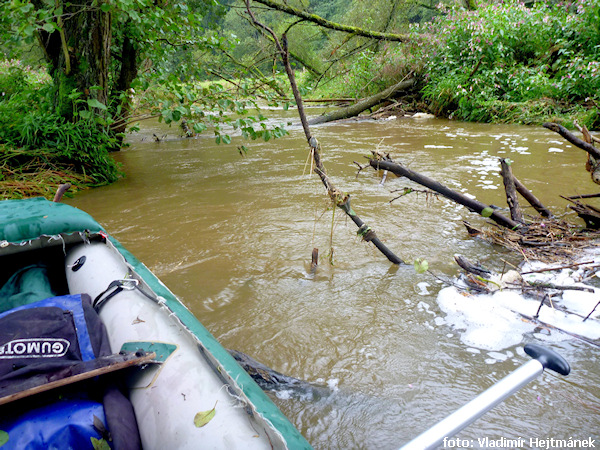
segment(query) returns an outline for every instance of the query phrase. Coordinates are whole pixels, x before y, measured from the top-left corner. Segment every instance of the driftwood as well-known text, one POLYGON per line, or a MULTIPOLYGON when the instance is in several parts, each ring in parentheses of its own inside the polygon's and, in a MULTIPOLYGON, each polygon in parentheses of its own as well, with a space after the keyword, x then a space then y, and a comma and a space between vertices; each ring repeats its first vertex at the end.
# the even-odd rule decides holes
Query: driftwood
MULTIPOLYGON (((468 273, 462 279, 470 288, 477 292, 491 293, 496 292, 500 289, 519 289, 526 296, 541 296, 540 305, 535 315, 531 316, 512 310, 517 314, 524 319, 532 323, 538 324, 550 329, 554 329, 581 340, 596 347, 600 347, 600 344, 596 341, 544 322, 539 320, 539 312, 544 305, 553 308, 558 307, 549 302, 550 294, 543 290, 556 290, 560 291, 571 290, 576 290, 594 292, 593 287, 575 286, 560 286, 550 283, 525 281, 521 276, 527 273, 534 273, 537 271, 518 273, 511 271, 498 278, 498 274, 493 274, 489 271, 477 263, 473 263, 466 258, 460 255, 455 255, 456 263, 468 273), (516 273, 509 278, 515 279, 504 284, 502 281, 505 275, 509 275, 512 272, 516 273), (489 277, 501 280, 500 284, 493 281, 489 281, 489 277), (473 277, 469 274, 473 274, 477 277, 473 277)), ((600 304, 600 301, 589 314, 585 317, 569 311, 564 308, 558 308, 566 313, 583 318, 581 322, 585 322, 593 313, 600 304)), ((547 270, 559 270, 565 267, 555 267, 547 270)))
POLYGON ((304 110, 303 101, 296 83, 295 74, 290 65, 288 49, 287 38, 285 34, 282 37, 281 42, 272 29, 257 20, 250 7, 250 0, 246 0, 246 9, 254 25, 268 33, 272 36, 277 50, 281 58, 288 77, 297 107, 301 122, 315 165, 314 172, 318 174, 327 190, 328 194, 335 206, 341 208, 352 220, 359 228, 358 233, 365 241, 370 242, 391 262, 395 264, 403 264, 405 263, 381 242, 372 229, 363 222, 353 210, 350 205, 350 195, 341 191, 335 187, 327 175, 320 154, 320 143, 311 134, 308 121, 304 110))
POLYGON ((466 271, 475 275, 485 277, 491 275, 490 271, 479 264, 473 263, 466 258, 460 255, 455 255, 454 259, 458 265, 466 271))
POLYGON ((558 124, 554 123, 544 123, 543 126, 548 129, 553 131, 559 134, 569 142, 574 145, 584 150, 590 154, 593 158, 600 161, 600 150, 595 147, 590 143, 584 141, 576 136, 570 132, 564 127, 558 124))
MULTIPOLYGON (((600 150, 593 146, 594 139, 587 129, 587 128, 576 125, 583 135, 583 140, 579 138, 560 125, 553 123, 545 123, 543 126, 558 133, 570 143, 588 152, 588 158, 585 166, 587 171, 591 172, 591 178, 596 184, 600 184, 600 150)), ((574 199, 590 198, 595 197, 596 193, 592 195, 584 195, 568 197, 560 196, 572 203, 569 207, 576 212, 581 219, 583 219, 587 227, 593 229, 600 229, 600 209, 580 202, 574 199)))
POLYGON ((501 173, 505 187, 507 197, 507 201, 511 214, 511 218, 518 222, 523 222, 523 216, 518 203, 516 192, 522 195, 524 199, 528 201, 533 208, 544 217, 553 217, 552 212, 541 203, 513 174, 510 164, 503 158, 501 158, 501 173))
POLYGON ((576 212, 581 219, 583 219, 587 227, 591 229, 600 229, 600 209, 590 205, 585 204, 573 199, 572 197, 568 197, 560 196, 563 198, 573 203, 569 208, 576 212))
POLYGON ((510 165, 504 158, 500 158, 501 168, 501 173, 505 187, 506 196, 512 220, 516 222, 523 222, 523 216, 519 206, 514 179, 510 165))
POLYGON ((411 79, 403 80, 379 93, 367 98, 361 100, 354 104, 317 117, 310 120, 308 124, 313 125, 325 123, 337 120, 345 119, 359 115, 362 112, 373 107, 378 105, 391 97, 400 91, 404 91, 414 86, 415 82, 415 78, 409 78, 411 79))
POLYGON ((272 391, 279 391, 286 390, 303 399, 317 400, 332 393, 328 387, 314 384, 280 373, 257 361, 246 354, 235 350, 227 350, 238 363, 252 378, 263 390, 272 391))
POLYGON ((371 166, 377 170, 387 170, 401 177, 403 176, 432 190, 466 207, 470 210, 488 217, 503 227, 514 229, 518 228, 520 224, 513 220, 506 217, 487 205, 458 192, 452 190, 438 182, 425 176, 411 170, 391 160, 388 156, 383 157, 375 153, 375 157, 369 161, 371 166))

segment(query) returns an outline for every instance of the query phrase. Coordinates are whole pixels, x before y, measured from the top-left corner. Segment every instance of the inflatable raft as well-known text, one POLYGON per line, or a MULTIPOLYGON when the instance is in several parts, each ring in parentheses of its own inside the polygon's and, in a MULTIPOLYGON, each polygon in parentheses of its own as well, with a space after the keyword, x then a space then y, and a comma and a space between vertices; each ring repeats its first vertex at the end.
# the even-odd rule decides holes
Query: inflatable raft
MULTIPOLYGON (((310 448, 309 444, 243 369, 164 284, 86 213, 69 205, 36 199, 0 201, 0 282, 4 284, 15 278, 13 273, 43 262, 54 294, 58 298, 88 298, 105 327, 113 358, 120 354, 139 358, 137 367, 115 372, 123 383, 128 398, 134 410, 142 446, 147 449, 221 448, 226 449, 293 449, 310 448)), ((29 397, 48 387, 40 386, 24 394, 12 386, 9 396, 0 382, 0 413, 0 418, 12 410, 11 398, 29 397)), ((0 354, 23 348, 27 339, 0 342, 0 354)), ((0 441, 14 442, 15 437, 0 427, 0 441)), ((0 313, 10 308, 24 308, 9 302, 3 305, 0 313)), ((22 298, 21 292, 11 298, 22 298)))

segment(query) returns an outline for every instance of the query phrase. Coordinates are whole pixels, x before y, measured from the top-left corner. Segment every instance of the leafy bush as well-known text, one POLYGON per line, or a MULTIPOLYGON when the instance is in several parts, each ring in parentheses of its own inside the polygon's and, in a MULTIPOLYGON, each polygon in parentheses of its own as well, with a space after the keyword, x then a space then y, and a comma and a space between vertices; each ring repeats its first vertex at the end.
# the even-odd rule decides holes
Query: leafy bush
MULTIPOLYGON (((546 111, 558 109, 563 102, 586 104, 597 102, 600 98, 600 0, 591 0, 585 3, 581 0, 572 5, 537 2, 530 8, 517 1, 510 0, 501 4, 488 4, 475 11, 454 9, 443 11, 447 14, 426 25, 415 25, 412 32, 423 39, 428 62, 426 67, 427 81, 423 93, 437 114, 452 114, 459 119, 470 120, 494 119, 503 120, 500 104, 506 103, 507 115, 513 117, 514 103, 523 103, 525 114, 530 116, 544 112, 536 106, 542 100, 553 106, 546 111), (492 103, 495 112, 481 112, 492 103), (535 107, 527 109, 529 101, 535 107)), ((588 126, 599 120, 592 115, 588 120, 588 126)), ((538 120, 547 119, 539 115, 538 120)))
POLYGON ((69 121, 59 115, 53 108, 53 90, 49 78, 21 67, 19 62, 2 62, 0 73, 0 87, 8 86, 0 100, 0 143, 15 148, 21 148, 28 151, 20 158, 12 160, 12 164, 24 164, 23 157, 33 154, 29 151, 38 151, 50 156, 54 165, 67 167, 88 176, 90 181, 95 184, 106 184, 114 181, 121 175, 116 163, 109 155, 109 151, 119 148, 118 137, 108 130, 105 119, 92 112, 92 108, 82 109, 78 113, 76 121, 69 121), (17 89, 7 89, 17 84, 17 89))

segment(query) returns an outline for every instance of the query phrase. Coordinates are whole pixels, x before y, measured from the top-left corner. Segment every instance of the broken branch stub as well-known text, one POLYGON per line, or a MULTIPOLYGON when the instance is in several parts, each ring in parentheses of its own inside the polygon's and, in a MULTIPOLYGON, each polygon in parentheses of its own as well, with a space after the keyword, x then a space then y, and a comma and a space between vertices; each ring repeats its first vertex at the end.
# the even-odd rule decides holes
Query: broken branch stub
POLYGON ((523 222, 523 216, 519 206, 515 184, 512 172, 510 165, 505 158, 500 158, 501 168, 501 174, 503 179, 507 201, 510 211, 511 219, 517 222, 523 222))

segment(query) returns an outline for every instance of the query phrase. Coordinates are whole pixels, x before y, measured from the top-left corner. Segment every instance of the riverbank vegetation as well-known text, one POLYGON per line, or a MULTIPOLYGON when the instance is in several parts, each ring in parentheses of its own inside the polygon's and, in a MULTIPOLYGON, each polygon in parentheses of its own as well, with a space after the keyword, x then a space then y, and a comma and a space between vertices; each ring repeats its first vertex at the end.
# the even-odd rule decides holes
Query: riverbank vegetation
MULTIPOLYGON (((291 92, 281 73, 283 69, 271 37, 251 24, 244 0, 178 2, 156 5, 145 0, 104 2, 85 1, 81 6, 61 1, 40 4, 28 1, 14 0, 0 6, 4 28, 0 50, 6 57, 0 65, 0 137, 1 197, 47 195, 59 178, 79 186, 111 183, 123 175, 109 153, 122 147, 126 130, 142 119, 157 118, 168 123, 184 123, 185 134, 213 133, 217 142, 230 143, 227 129, 236 128, 248 139, 269 139, 286 134, 283 126, 267 127, 263 116, 251 112, 260 104, 290 106, 291 92)), ((276 2, 272 0, 255 0, 248 5, 261 20, 285 40, 304 98, 341 98, 364 99, 411 77, 416 80, 414 87, 385 102, 403 111, 423 110, 458 120, 519 123, 535 125, 554 120, 570 128, 575 120, 590 129, 600 128, 600 0, 565 2, 442 2, 438 4, 405 0, 375 0, 369 3, 336 1, 276 2)))

